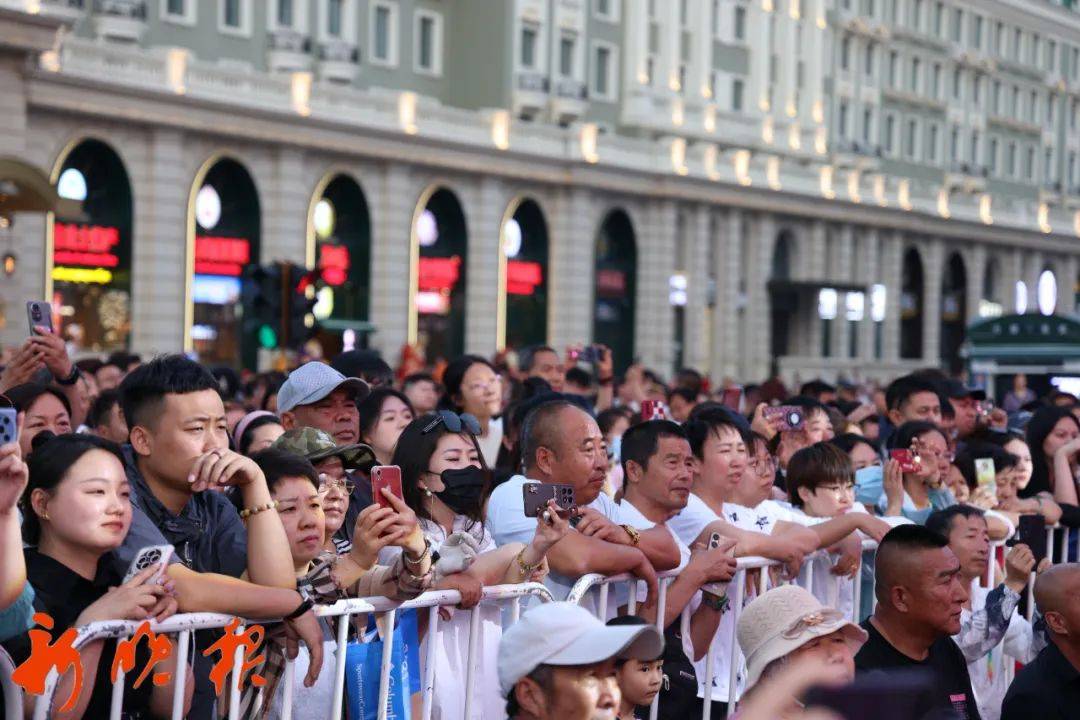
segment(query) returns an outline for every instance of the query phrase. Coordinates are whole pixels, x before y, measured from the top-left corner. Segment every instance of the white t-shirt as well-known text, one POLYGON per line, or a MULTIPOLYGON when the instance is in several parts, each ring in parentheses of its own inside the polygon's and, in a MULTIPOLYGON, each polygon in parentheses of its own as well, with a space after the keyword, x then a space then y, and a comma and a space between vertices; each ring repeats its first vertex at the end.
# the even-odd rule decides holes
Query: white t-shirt
POLYGON ((504 434, 503 419, 500 417, 489 420, 487 434, 476 437, 482 455, 488 467, 495 467, 504 434))
MULTIPOLYGON (((522 475, 515 475, 492 491, 487 504, 487 519, 485 525, 498 547, 515 542, 530 544, 535 534, 537 519, 524 515, 523 487, 528 482, 537 482, 522 475)), ((559 575, 552 570, 544 581, 556 601, 565 600, 577 579, 559 575)), ((601 493, 594 501, 585 506, 595 510, 616 524, 623 524, 619 507, 608 495, 601 493)), ((624 588, 621 597, 628 597, 624 588)))
MULTIPOLYGON (((1033 630, 1031 624, 1019 615, 1018 611, 1014 609, 1004 639, 986 655, 968 664, 970 679, 980 715, 984 720, 999 720, 1003 701, 1011 680, 1011 673, 1007 672, 1007 667, 1015 662, 1030 663, 1038 654, 1033 642, 1033 630)), ((972 584, 972 609, 980 609, 985 607, 987 596, 991 589, 979 587, 977 581, 972 584)), ((963 609, 962 621, 966 623, 972 615, 972 610, 963 609)))

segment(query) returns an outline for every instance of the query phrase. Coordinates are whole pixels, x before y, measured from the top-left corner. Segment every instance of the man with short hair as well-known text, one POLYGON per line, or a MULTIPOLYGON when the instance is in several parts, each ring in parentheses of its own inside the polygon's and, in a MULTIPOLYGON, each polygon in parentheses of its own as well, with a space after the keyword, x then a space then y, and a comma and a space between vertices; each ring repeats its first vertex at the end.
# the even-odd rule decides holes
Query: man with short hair
POLYGON ((1035 660, 1019 671, 1005 698, 1002 708, 1002 720, 1060 720, 1075 719, 1080 708, 1080 563, 1067 563, 1048 568, 1037 580, 1034 589, 1036 603, 1045 620, 1051 642, 1035 660))
POLYGON ((891 673, 917 669, 927 671, 935 677, 935 703, 943 709, 951 709, 958 720, 980 720, 964 656, 951 636, 960 631, 963 607, 970 595, 961 577, 961 564, 941 535, 920 525, 911 524, 895 527, 880 542, 875 559, 876 595, 878 603, 872 616, 861 624, 870 637, 854 658, 859 672, 877 671, 891 673))
POLYGON ((497 666, 501 693, 507 698, 507 716, 512 720, 616 720, 621 697, 616 677, 615 661, 622 657, 659 657, 663 651, 663 638, 653 625, 607 626, 580 606, 562 601, 534 606, 504 633, 500 641, 497 666))
POLYGON ((679 551, 669 532, 662 527, 639 532, 621 519, 618 505, 602 491, 608 468, 606 446, 595 420, 585 411, 564 398, 541 404, 526 417, 522 433, 522 457, 526 475, 517 475, 495 488, 488 501, 486 525, 498 546, 513 542, 531 543, 537 521, 524 515, 523 491, 528 483, 535 482, 573 485, 580 519, 576 527, 547 553, 552 572, 545 581, 556 597, 564 598, 578 577, 588 573, 608 575, 629 572, 646 581, 650 603, 656 599, 656 572, 676 568, 680 561, 679 551))
POLYGON ((529 348, 522 352, 520 371, 527 377, 537 377, 546 381, 556 393, 563 392, 565 380, 565 368, 563 362, 558 353, 554 348, 544 345, 540 345, 529 348))
POLYGON ((410 401, 417 417, 436 411, 438 405, 439 397, 439 386, 434 377, 427 373, 414 373, 404 378, 402 385, 402 391, 410 401))
POLYGON ((827 405, 836 401, 837 397, 837 388, 820 379, 814 379, 803 384, 799 391, 799 396, 809 397, 823 405, 827 405))
POLYGON ((980 579, 985 576, 990 554, 990 542, 985 514, 977 508, 964 505, 955 505, 931 514, 925 526, 947 538, 949 546, 960 562, 962 579, 972 590, 961 619, 961 629, 953 638, 966 657, 973 688, 982 720, 999 720, 1002 701, 1008 688, 1007 664, 1031 662, 1045 645, 1041 633, 1036 636, 1030 623, 1019 615, 1016 609, 1035 563, 1033 552, 1024 544, 1015 545, 1005 558, 1005 581, 993 589, 980 586, 980 579))
POLYGON ((109 390, 118 388, 124 376, 124 369, 116 362, 111 360, 102 364, 95 370, 94 375, 95 380, 100 391, 109 390))
POLYGON ((963 441, 972 436, 978 428, 979 422, 979 414, 978 403, 986 399, 986 394, 984 390, 972 387, 968 387, 958 380, 952 379, 943 383, 942 394, 947 397, 955 415, 955 427, 957 439, 963 441))
POLYGON ((85 425, 90 433, 119 444, 127 443, 128 437, 128 428, 120 404, 120 394, 118 390, 112 389, 103 392, 95 398, 88 411, 85 425))
POLYGON ((588 398, 593 393, 592 378, 588 371, 578 366, 574 366, 566 369, 563 390, 564 394, 580 396, 588 398))
POLYGON ((886 445, 894 428, 911 421, 925 421, 940 425, 942 418, 942 403, 938 388, 932 381, 912 374, 895 379, 886 389, 885 396, 888 426, 883 426, 880 435, 882 446, 886 445))

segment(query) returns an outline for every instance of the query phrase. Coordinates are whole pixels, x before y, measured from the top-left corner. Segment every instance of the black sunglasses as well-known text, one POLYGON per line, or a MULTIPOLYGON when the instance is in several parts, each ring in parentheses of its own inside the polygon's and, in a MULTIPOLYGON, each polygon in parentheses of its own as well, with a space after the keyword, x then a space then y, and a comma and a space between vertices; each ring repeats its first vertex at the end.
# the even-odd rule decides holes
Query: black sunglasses
POLYGON ((467 413, 459 415, 445 410, 441 410, 435 413, 435 417, 422 429, 422 434, 427 434, 433 431, 441 424, 445 426, 449 432, 459 433, 464 430, 475 436, 479 436, 481 432, 480 424, 476 417, 467 413))

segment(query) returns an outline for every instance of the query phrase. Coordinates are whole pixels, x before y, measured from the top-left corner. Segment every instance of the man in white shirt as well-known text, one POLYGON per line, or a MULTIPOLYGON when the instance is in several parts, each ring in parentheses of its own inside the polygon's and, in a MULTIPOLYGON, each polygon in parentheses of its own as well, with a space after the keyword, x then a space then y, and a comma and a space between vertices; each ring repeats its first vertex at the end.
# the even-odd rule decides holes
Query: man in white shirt
MULTIPOLYGON (((980 587, 980 581, 985 575, 991 549, 986 521, 981 510, 972 506, 956 505, 930 515, 926 526, 947 538, 949 547, 961 563, 960 578, 971 586, 971 595, 962 612, 961 629, 953 638, 965 656, 978 709, 983 720, 998 720, 1004 698, 1012 678, 1007 669, 1013 662, 1030 663, 1048 643, 1044 632, 1034 632, 1031 624, 1018 613, 1017 607, 1035 564, 1034 556, 1026 545, 1016 544, 1005 557, 1005 581, 993 588, 980 587)), ((1039 572, 1050 565, 1045 559, 1039 572)))
POLYGON ((588 573, 607 575, 630 573, 645 581, 648 588, 647 601, 638 613, 645 617, 654 614, 657 585, 656 572, 677 568, 682 557, 671 535, 664 527, 641 531, 622 523, 618 505, 601 491, 609 467, 604 440, 594 419, 574 404, 562 398, 538 406, 526 417, 522 432, 522 453, 526 474, 515 476, 495 489, 488 500, 486 524, 498 546, 513 542, 531 542, 537 521, 524 515, 523 488, 527 482, 566 484, 574 486, 578 520, 575 532, 569 533, 547 556, 552 571, 545 582, 558 600, 564 599, 577 579, 588 573))

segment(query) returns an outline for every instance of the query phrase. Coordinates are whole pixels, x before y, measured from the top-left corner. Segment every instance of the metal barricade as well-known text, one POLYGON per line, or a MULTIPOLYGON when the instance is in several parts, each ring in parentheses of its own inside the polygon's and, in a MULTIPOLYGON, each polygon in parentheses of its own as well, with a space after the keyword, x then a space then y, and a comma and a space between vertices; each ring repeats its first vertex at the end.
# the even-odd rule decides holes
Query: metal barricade
MULTIPOLYGON (((384 636, 379 693, 379 720, 386 720, 393 633, 397 610, 427 608, 429 613, 428 638, 432 640, 438 635, 438 608, 459 605, 461 598, 459 591, 433 591, 403 602, 380 597, 343 600, 329 606, 316 606, 316 615, 325 618, 338 618, 333 702, 330 718, 340 720, 345 686, 345 666, 349 621, 353 615, 384 612, 388 629, 384 636)), ((177 635, 176 654, 185 662, 190 650, 193 631, 225 628, 235 617, 220 614, 197 613, 176 615, 161 623, 151 622, 150 627, 155 634, 177 635)), ((552 602, 550 591, 540 583, 484 587, 481 601, 509 602, 511 622, 518 620, 521 597, 536 597, 542 602, 552 602)), ((128 638, 136 632, 143 621, 103 621, 80 627, 73 646, 77 650, 96 640, 128 638)), ((0 658, 0 673, 3 679, 8 717, 22 717, 11 712, 24 701, 22 691, 10 681, 13 667, 4 666, 5 655, 0 658)), ((422 720, 430 720, 432 705, 434 642, 429 642, 422 686, 423 709, 422 720)), ((239 718, 241 692, 235 677, 244 659, 242 646, 234 656, 229 678, 229 720, 239 718)), ((38 698, 33 720, 48 720, 59 674, 53 669, 47 678, 44 693, 38 698)), ((286 660, 283 689, 283 720, 291 720, 294 686, 293 661, 286 660)), ((180 663, 176 677, 171 716, 173 720, 182 719, 186 676, 180 663)), ((110 720, 118 720, 122 709, 124 690, 124 672, 120 670, 111 697, 110 720)), ((477 648, 480 615, 478 606, 472 610, 468 654, 471 660, 477 648)), ((470 712, 476 679, 470 661, 466 687, 466 718, 470 712)), ((235 632, 242 633, 245 629, 243 623, 235 632)), ((262 702, 272 702, 273 698, 263 697, 262 702)), ((263 621, 242 621, 256 625, 263 621)))
POLYGON ((21 689, 13 682, 12 677, 15 667, 8 653, 0 646, 0 685, 3 689, 4 705, 4 717, 21 720, 23 716, 23 694, 21 689))

